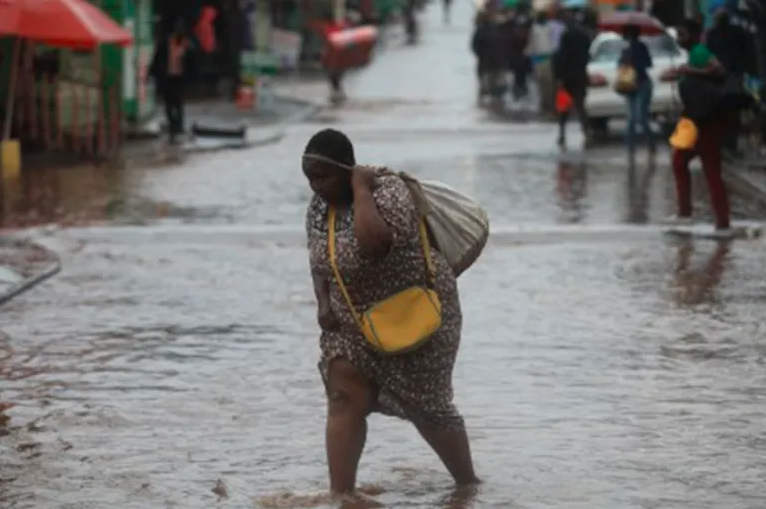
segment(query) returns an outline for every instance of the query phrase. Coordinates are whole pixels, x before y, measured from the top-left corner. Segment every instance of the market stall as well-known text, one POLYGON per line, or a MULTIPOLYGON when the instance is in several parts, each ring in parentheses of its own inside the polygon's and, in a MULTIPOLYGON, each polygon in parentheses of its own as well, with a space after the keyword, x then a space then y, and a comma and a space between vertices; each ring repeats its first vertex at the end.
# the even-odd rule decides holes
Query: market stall
POLYGON ((20 171, 20 140, 47 150, 59 149, 85 153, 91 155, 103 154, 118 147, 120 139, 119 81, 106 79, 102 66, 102 44, 131 45, 132 35, 97 8, 84 0, 4 0, 0 5, 0 36, 9 37, 6 47, 13 47, 9 63, 3 68, 6 72, 0 79, 4 85, 5 106, 3 112, 2 165, 4 177, 20 171))

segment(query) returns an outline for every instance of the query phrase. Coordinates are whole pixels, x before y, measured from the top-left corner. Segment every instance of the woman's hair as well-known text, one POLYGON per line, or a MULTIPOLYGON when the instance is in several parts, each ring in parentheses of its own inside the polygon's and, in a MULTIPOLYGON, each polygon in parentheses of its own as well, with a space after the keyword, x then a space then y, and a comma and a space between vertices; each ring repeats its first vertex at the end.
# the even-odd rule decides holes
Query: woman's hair
POLYGON ((681 25, 686 31, 689 36, 695 39, 698 39, 702 36, 703 30, 702 24, 695 19, 691 18, 687 18, 681 25))
POLYGON ((636 24, 626 24, 623 28, 622 34, 625 39, 632 40, 638 39, 640 35, 640 27, 636 24))
POLYGON ((353 145, 348 137, 340 131, 328 128, 315 133, 308 142, 304 150, 304 154, 316 154, 348 166, 355 166, 356 164, 353 145))

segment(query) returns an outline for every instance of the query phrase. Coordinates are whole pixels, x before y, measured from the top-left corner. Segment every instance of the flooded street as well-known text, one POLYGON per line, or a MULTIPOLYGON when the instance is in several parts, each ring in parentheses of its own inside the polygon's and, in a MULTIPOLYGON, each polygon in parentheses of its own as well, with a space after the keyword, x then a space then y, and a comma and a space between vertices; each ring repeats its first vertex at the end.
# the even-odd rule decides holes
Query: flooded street
MULTIPOLYGON (((3 308, 0 318, 0 401, 16 403, 0 427, 0 508, 251 508, 328 507, 324 439, 325 399, 317 368, 319 331, 304 239, 303 216, 310 193, 298 166, 304 145, 313 131, 329 123, 349 132, 359 161, 388 164, 422 178, 440 180, 476 197, 489 210, 495 234, 480 261, 460 279, 465 329, 455 375, 456 402, 466 418, 478 472, 485 482, 472 498, 452 497, 450 478, 410 424, 374 415, 359 477, 369 495, 390 508, 757 509, 764 507, 766 391, 766 281, 763 276, 764 243, 760 239, 723 242, 670 240, 653 223, 673 210, 673 187, 666 153, 629 169, 618 146, 561 155, 553 151, 554 127, 546 123, 503 123, 474 105, 473 63, 467 52, 471 5, 455 4, 454 25, 442 27, 438 5, 424 13, 424 42, 414 49, 391 43, 371 67, 350 79, 351 104, 289 127, 282 142, 261 148, 196 156, 181 164, 107 171, 83 169, 82 183, 46 171, 20 192, 10 216, 15 224, 36 225, 54 220, 79 227, 44 234, 42 241, 62 254, 62 274, 3 308), (46 208, 33 205, 28 196, 38 196, 46 208)), ((763 220, 763 212, 735 199, 738 217, 763 220)))

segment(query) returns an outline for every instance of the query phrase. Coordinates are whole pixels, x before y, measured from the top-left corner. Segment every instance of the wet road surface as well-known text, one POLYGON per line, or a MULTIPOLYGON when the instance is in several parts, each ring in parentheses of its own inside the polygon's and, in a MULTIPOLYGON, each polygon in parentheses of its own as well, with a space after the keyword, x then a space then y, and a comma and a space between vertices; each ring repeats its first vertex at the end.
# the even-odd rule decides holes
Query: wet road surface
MULTIPOLYGON (((301 230, 308 190, 299 172, 299 155, 311 132, 330 120, 352 134, 360 161, 383 162, 425 178, 439 179, 477 197, 487 206, 499 235, 460 283, 465 318, 463 344, 455 375, 456 401, 466 417, 478 470, 486 482, 473 498, 452 498, 448 476, 408 424, 375 416, 359 479, 387 507, 436 508, 763 508, 765 384, 763 241, 677 243, 662 237, 657 228, 622 225, 651 222, 672 211, 672 185, 665 155, 628 169, 618 148, 560 156, 551 150, 554 128, 544 123, 502 123, 473 105, 473 63, 467 53, 471 7, 455 4, 454 25, 442 28, 436 5, 425 14, 424 42, 418 48, 392 47, 370 69, 352 78, 350 105, 291 128, 283 142, 264 148, 194 157, 178 165, 97 172, 81 168, 89 186, 43 172, 17 196, 36 195, 47 210, 19 198, 10 216, 31 225, 53 219, 75 225, 112 221, 151 225, 135 230, 115 228, 59 230, 44 239, 62 253, 65 271, 56 279, 5 308, 0 316, 0 399, 16 403, 0 433, 0 508, 327 507, 323 438, 324 398, 316 367, 318 330, 301 230), (548 238, 501 233, 519 224, 548 238)), ((741 217, 763 217, 762 212, 737 202, 741 217)))

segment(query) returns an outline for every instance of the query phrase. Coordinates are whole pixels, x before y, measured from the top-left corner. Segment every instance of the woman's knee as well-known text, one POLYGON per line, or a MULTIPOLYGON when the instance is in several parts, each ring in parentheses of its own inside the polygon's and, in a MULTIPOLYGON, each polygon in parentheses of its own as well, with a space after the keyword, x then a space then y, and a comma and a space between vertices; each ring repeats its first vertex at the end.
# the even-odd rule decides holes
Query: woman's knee
POLYGON ((363 417, 368 415, 372 410, 376 396, 373 384, 356 368, 347 359, 339 358, 332 361, 329 367, 327 388, 328 406, 329 415, 352 412, 363 417))

